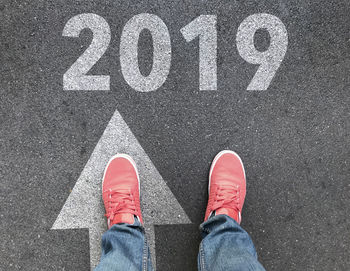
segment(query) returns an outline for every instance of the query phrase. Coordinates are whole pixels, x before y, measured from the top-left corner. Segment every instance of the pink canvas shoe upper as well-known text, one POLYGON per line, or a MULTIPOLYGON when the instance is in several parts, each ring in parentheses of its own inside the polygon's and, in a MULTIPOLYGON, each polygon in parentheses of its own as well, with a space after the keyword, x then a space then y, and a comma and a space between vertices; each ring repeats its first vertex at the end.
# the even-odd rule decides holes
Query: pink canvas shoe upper
POLYGON ((102 195, 106 212, 105 216, 107 216, 109 229, 113 225, 119 223, 124 223, 133 224, 135 220, 135 215, 143 224, 141 213, 140 202, 139 179, 136 165, 130 156, 122 154, 118 154, 110 160, 105 170, 102 187, 102 195))
POLYGON ((222 151, 215 157, 211 166, 209 177, 209 198, 205 216, 205 222, 215 211, 214 215, 224 214, 229 216, 236 220, 239 224, 241 221, 241 215, 246 193, 246 184, 245 173, 242 161, 238 155, 231 151, 222 151))

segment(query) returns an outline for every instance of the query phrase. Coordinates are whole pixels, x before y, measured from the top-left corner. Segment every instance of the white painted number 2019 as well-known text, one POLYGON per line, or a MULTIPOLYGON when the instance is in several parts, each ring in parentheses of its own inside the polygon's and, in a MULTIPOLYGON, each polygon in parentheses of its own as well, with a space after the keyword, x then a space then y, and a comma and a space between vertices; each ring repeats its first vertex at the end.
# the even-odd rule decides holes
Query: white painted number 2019
MULTIPOLYGON (((157 16, 153 14, 142 13, 134 16, 125 25, 122 32, 120 44, 120 59, 121 71, 126 82, 135 90, 143 92, 154 91, 161 87, 166 80, 170 70, 171 58, 171 43, 169 31, 164 22, 157 16), (142 75, 139 69, 138 58, 138 42, 140 34, 145 28, 151 33, 153 44, 153 62, 151 72, 146 76, 142 75)), ((281 63, 287 50, 288 37, 286 28, 280 19, 270 14, 261 13, 248 16, 238 27, 236 39, 237 49, 241 57, 249 63, 260 66, 246 90, 266 90, 269 86, 281 63), (270 44, 268 49, 262 52, 256 49, 254 43, 255 32, 260 29, 266 29, 270 36, 270 44)), ((91 44, 66 72, 63 76, 63 89, 68 90, 110 90, 110 75, 86 75, 103 55, 108 48, 111 38, 110 28, 105 19, 98 15, 90 13, 85 13, 73 17, 68 21, 63 30, 63 36, 72 37, 78 37, 81 31, 87 28, 93 32, 93 38, 91 44)), ((199 90, 217 90, 217 32, 216 25, 217 19, 215 15, 201 15, 180 30, 185 40, 189 42, 199 37, 199 90)))

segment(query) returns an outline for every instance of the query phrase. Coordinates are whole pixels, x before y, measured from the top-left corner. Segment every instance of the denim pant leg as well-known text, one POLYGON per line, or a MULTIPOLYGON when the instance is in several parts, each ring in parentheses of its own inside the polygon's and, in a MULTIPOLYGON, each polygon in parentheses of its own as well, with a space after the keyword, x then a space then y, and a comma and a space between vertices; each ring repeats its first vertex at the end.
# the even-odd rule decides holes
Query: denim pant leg
POLYGON ((94 271, 123 271, 127 270, 134 271, 151 271, 153 270, 151 262, 150 254, 144 232, 144 229, 137 220, 133 225, 125 224, 115 224, 106 232, 102 235, 102 253, 100 262, 94 271))
POLYGON ((203 239, 200 245, 200 248, 198 256, 198 270, 203 271, 246 271, 248 270, 261 271, 265 270, 262 265, 258 261, 254 245, 250 237, 246 231, 244 231, 236 221, 230 217, 225 215, 217 215, 204 222, 200 227, 203 239))

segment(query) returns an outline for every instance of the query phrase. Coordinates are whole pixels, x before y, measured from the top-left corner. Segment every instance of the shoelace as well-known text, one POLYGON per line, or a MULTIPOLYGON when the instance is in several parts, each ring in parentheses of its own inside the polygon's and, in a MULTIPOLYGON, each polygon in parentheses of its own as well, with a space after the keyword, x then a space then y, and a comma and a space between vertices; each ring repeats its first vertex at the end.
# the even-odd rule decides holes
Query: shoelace
POLYGON ((227 185, 223 186, 217 188, 215 200, 216 198, 216 200, 213 205, 212 209, 215 210, 222 208, 234 209, 235 211, 239 212, 238 203, 239 205, 239 190, 238 186, 230 185, 227 185))
POLYGON ((121 190, 113 191, 111 188, 108 192, 108 205, 105 216, 112 222, 116 214, 123 213, 130 213, 136 215, 137 213, 135 201, 134 197, 130 190, 121 190))

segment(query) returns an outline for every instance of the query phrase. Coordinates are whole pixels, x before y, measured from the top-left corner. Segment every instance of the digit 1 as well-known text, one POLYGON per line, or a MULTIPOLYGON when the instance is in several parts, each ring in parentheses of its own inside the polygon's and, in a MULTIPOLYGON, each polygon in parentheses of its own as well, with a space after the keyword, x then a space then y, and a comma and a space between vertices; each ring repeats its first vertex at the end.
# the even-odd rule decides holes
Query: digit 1
POLYGON ((189 42, 199 36, 199 90, 217 90, 217 42, 216 15, 201 15, 180 30, 187 42, 189 42))
POLYGON ((260 64, 259 68, 247 88, 247 90, 266 90, 269 86, 284 57, 287 50, 288 40, 288 36, 286 28, 280 19, 273 15, 262 13, 261 13, 248 16, 239 26, 236 38, 237 48, 240 55, 243 59, 252 64, 260 64), (261 52, 256 49, 254 45, 254 35, 258 29, 266 29, 270 36, 270 46, 266 51, 261 52))
POLYGON ((125 80, 131 87, 138 91, 147 92, 158 89, 165 81, 168 75, 170 69, 171 55, 171 44, 169 32, 164 22, 157 16, 152 14, 151 14, 144 13, 133 16, 125 25, 122 32, 120 46, 120 56, 121 70, 125 80), (148 76, 143 76, 139 70, 138 61, 138 43, 140 32, 145 29, 147 29, 151 32, 154 50, 153 55, 153 64, 151 72, 148 76))

